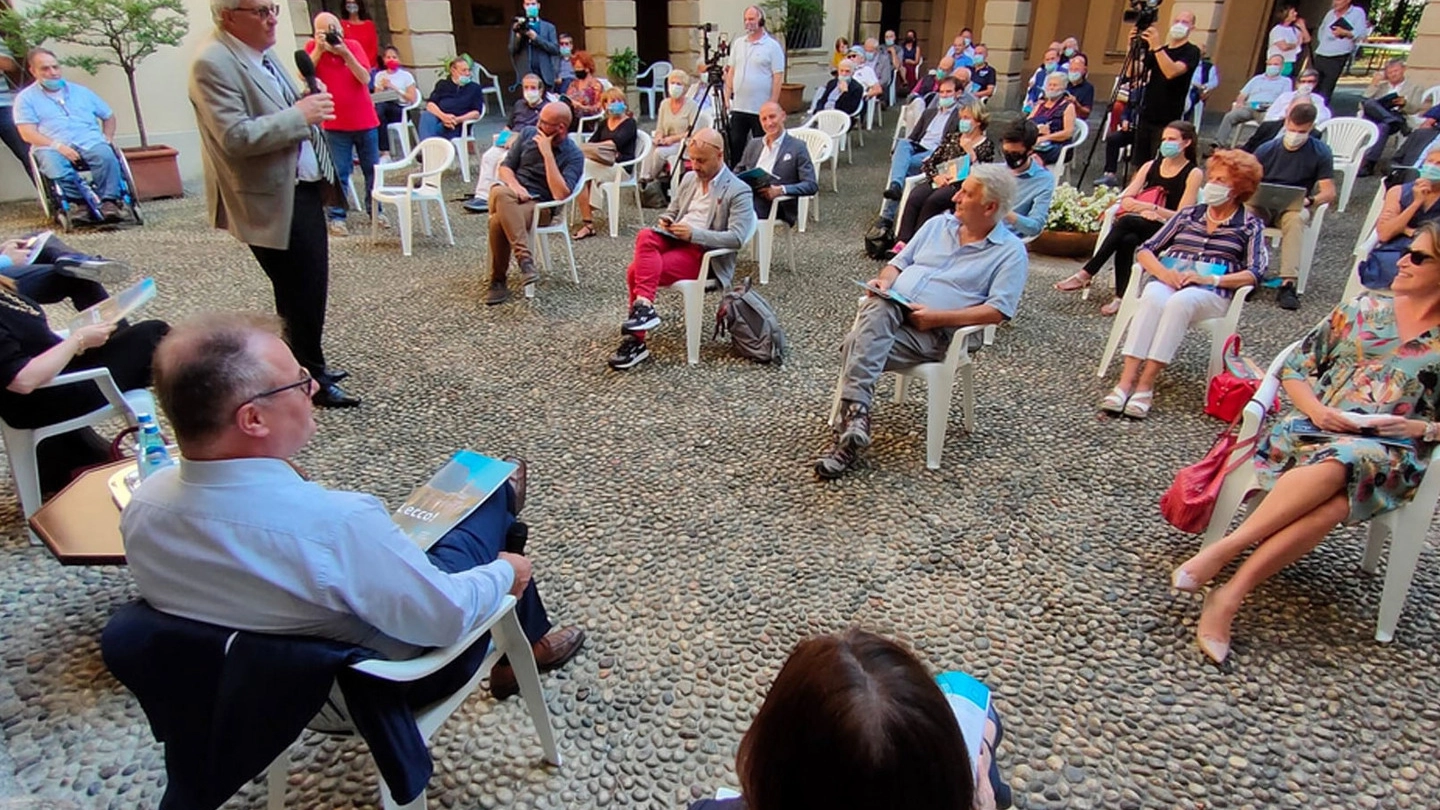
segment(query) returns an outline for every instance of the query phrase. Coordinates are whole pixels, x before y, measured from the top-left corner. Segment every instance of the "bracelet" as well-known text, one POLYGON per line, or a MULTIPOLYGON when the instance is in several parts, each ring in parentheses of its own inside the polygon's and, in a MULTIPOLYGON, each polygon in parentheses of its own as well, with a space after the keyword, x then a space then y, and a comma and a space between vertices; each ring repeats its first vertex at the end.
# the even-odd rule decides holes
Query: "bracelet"
POLYGON ((1432 443, 1440 441, 1440 423, 1434 422, 1427 422, 1423 435, 1423 441, 1432 443))

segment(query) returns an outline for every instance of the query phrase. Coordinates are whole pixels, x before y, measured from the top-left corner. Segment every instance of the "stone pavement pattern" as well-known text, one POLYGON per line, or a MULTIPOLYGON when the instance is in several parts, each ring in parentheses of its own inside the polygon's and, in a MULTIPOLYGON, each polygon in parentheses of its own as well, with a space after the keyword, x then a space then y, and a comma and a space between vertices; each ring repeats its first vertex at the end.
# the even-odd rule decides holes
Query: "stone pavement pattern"
MULTIPOLYGON (((484 219, 451 208, 458 246, 421 236, 406 260, 392 231, 378 246, 361 236, 334 240, 328 350, 367 404, 356 412, 320 412, 320 434, 298 460, 320 483, 372 492, 394 505, 458 446, 531 459, 530 547, 541 587, 556 621, 584 623, 591 639, 576 661, 543 679, 567 764, 547 771, 521 703, 476 696, 435 736, 430 801, 437 807, 679 807, 734 781, 734 748, 788 651, 800 638, 857 624, 904 639, 937 671, 962 667, 995 686, 1008 731, 1000 756, 1021 807, 1427 807, 1439 793, 1440 588, 1433 545, 1425 554, 1394 644, 1372 641, 1382 579, 1358 573, 1363 534, 1347 529, 1260 590, 1238 619, 1232 663, 1222 670, 1205 663, 1192 640, 1200 602, 1170 594, 1166 576, 1198 543, 1165 525, 1155 504, 1175 469, 1200 457, 1220 425, 1202 414, 1206 342, 1193 336, 1161 386, 1148 422, 1101 418, 1094 407, 1110 383, 1093 375, 1109 324, 1093 301, 1051 290, 1077 263, 1035 257, 1019 317, 978 360, 977 433, 967 437, 953 413, 941 471, 924 470, 924 398, 876 408, 874 445, 857 471, 835 484, 817 483, 810 470, 838 369, 838 343, 854 317, 854 286, 879 268, 860 253, 860 234, 877 207, 887 139, 877 134, 842 171, 842 193, 821 192, 822 222, 797 239, 797 269, 783 267, 783 245, 765 295, 775 304, 794 350, 782 369, 748 364, 707 339, 700 367, 686 367, 678 295, 662 292, 651 362, 622 375, 603 364, 618 340, 636 212, 626 203, 621 238, 579 242, 580 287, 551 272, 534 300, 484 308, 484 219)), ((67 569, 25 541, 9 477, 0 486, 0 555, 7 573, 0 594, 0 724, 14 768, 13 794, 48 797, 36 807, 153 807, 163 788, 163 760, 136 702, 102 667, 96 640, 110 612, 136 595, 125 568, 67 569)), ((148 314, 173 320, 212 307, 269 309, 268 285, 246 249, 204 226, 202 199, 150 204, 144 229, 75 238, 77 245, 133 260, 163 291, 148 314)), ((1348 252, 1377 181, 1361 180, 1348 215, 1329 217, 1302 311, 1282 313, 1264 293, 1242 319, 1246 350, 1262 364, 1339 300, 1348 252)), ((288 807, 376 807, 375 775, 363 745, 308 736, 292 750, 288 807)), ((35 225, 32 205, 0 211, 4 233, 35 225)), ((229 807, 263 807, 263 786, 253 783, 229 807)))

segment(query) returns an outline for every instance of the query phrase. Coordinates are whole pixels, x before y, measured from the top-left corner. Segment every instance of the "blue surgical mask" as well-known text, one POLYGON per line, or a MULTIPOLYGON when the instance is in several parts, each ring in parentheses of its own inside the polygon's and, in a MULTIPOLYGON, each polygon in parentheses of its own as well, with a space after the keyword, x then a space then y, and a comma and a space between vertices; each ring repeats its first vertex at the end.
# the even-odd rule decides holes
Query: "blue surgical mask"
POLYGON ((1051 73, 1055 71, 1058 67, 1058 62, 1047 61, 1043 63, 1043 68, 1046 74, 1051 73))
POLYGON ((607 110, 611 116, 618 116, 624 115, 626 108, 626 104, 623 102, 618 101, 607 104, 607 110))
POLYGON ((1265 69, 1265 75, 1272 78, 1279 76, 1283 67, 1279 65, 1267 65, 1265 69))
POLYGON ((972 120, 962 118, 957 121, 957 130, 962 134, 967 134, 971 132, 974 126, 974 122, 972 120))
POLYGON ((526 5, 524 7, 526 18, 534 19, 539 17, 539 5, 526 5))
POLYGON ((1159 148, 1159 154, 1164 158, 1172 158, 1177 156, 1182 152, 1181 143, 1172 141, 1163 141, 1159 148))
POLYGON ((1427 163, 1421 165, 1418 170, 1420 178, 1432 183, 1440 182, 1440 166, 1433 164, 1427 163))
POLYGON ((459 86, 464 86, 470 84, 473 80, 471 76, 467 75, 463 75, 457 78, 455 83, 459 86))
POLYGON ((1074 84, 1081 82, 1084 78, 1085 74, 1082 72, 1071 71, 1067 73, 1069 83, 1074 84))
POLYGON ((65 85, 65 80, 61 78, 59 79, 43 79, 40 83, 45 90, 53 92, 57 92, 63 89, 65 85))
POLYGON ((561 55, 567 57, 571 55, 573 51, 572 46, 566 45, 562 45, 559 49, 561 55))
POLYGON ((955 96, 939 96, 937 99, 937 104, 940 109, 948 109, 954 105, 956 101, 955 96))
POLYGON ((932 75, 938 79, 943 78, 949 73, 944 69, 937 68, 932 70, 932 75))

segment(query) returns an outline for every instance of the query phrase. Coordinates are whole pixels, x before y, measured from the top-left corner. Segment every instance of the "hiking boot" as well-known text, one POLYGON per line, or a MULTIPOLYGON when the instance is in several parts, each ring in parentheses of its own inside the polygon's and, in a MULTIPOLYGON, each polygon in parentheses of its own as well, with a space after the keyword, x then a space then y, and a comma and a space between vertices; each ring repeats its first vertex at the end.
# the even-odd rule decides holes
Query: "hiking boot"
POLYGON ((508 300, 510 294, 507 286, 504 281, 492 281, 484 301, 487 306, 492 306, 502 304, 508 300))
POLYGON ((526 257, 517 261, 517 265, 524 285, 533 284, 539 280, 540 275, 532 258, 526 257))
POLYGON ((630 369, 649 358, 649 353, 645 343, 634 336, 627 334, 623 338, 614 355, 607 361, 609 366, 615 370, 625 370, 630 369))
POLYGON ((1300 303, 1295 283, 1288 281, 1283 283, 1276 295, 1276 302, 1279 307, 1283 309, 1293 311, 1299 309, 1300 303))
POLYGON ((838 442, 848 448, 855 449, 866 447, 871 444, 870 425, 870 417, 867 407, 856 402, 845 402, 842 414, 843 420, 838 442))
POLYGON ((627 333, 631 333, 650 330, 656 328, 661 324, 661 320, 653 306, 642 301, 636 301, 630 309, 628 318, 622 325, 622 330, 627 333))
POLYGON ((825 480, 833 480, 839 478, 850 469, 856 458, 856 454, 854 450, 837 438, 831 442, 816 461, 814 465, 814 469, 817 476, 825 480))

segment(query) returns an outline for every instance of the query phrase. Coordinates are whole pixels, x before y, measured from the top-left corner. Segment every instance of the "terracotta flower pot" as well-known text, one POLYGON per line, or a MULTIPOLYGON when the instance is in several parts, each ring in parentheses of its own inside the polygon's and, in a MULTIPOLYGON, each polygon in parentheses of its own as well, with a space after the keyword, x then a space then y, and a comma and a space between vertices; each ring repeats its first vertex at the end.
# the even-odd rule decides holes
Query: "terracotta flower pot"
POLYGON ((788 115, 803 111, 807 108, 803 100, 804 84, 792 83, 783 83, 781 87, 778 102, 788 115))
POLYGON ((1028 246, 1031 252, 1049 256, 1069 258, 1083 258, 1093 254, 1098 237, 1098 233, 1083 233, 1045 230, 1028 246))
POLYGON ((184 192, 178 167, 178 150, 161 144, 148 147, 135 147, 122 149, 135 181, 137 198, 142 201, 172 197, 182 197, 184 192))

